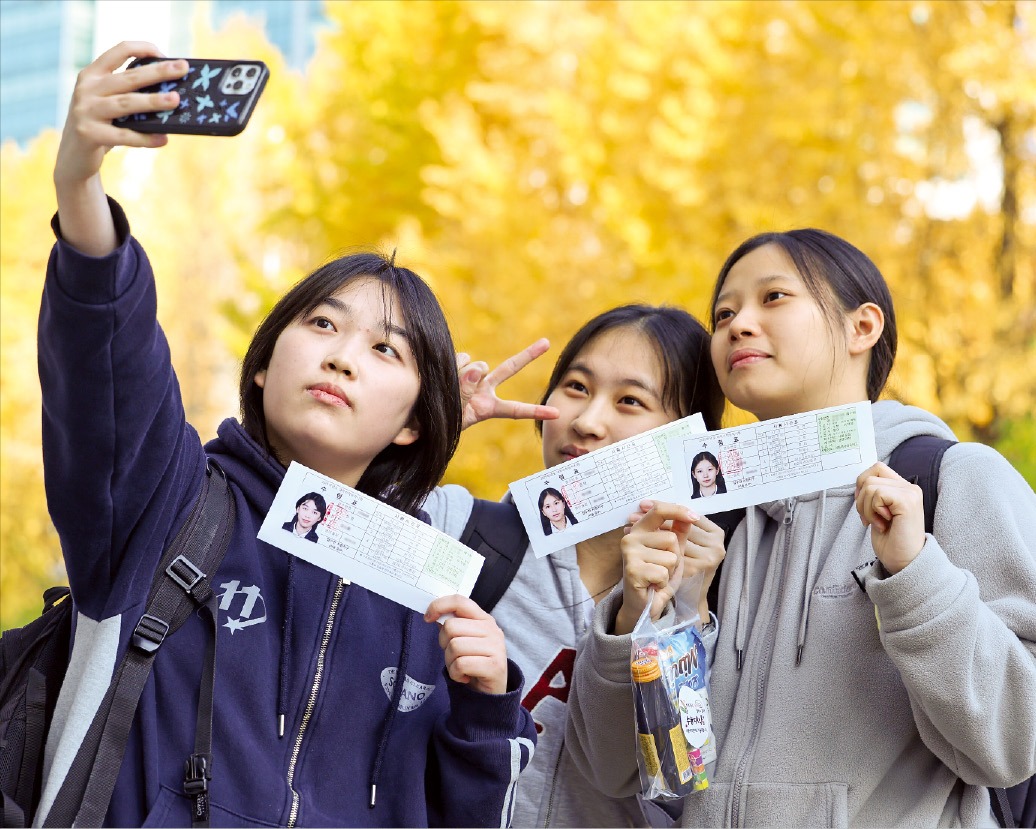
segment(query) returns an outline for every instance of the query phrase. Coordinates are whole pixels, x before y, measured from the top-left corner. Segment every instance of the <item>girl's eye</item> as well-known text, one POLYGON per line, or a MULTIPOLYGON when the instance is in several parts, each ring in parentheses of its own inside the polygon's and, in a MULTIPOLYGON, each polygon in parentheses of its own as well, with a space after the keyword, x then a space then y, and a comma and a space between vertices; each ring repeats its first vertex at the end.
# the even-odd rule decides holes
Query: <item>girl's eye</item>
POLYGON ((400 352, 394 347, 387 343, 381 343, 373 347, 374 349, 391 357, 398 359, 400 358, 400 352))
POLYGON ((789 295, 781 290, 772 290, 767 292, 765 296, 765 301, 769 302, 776 301, 789 295))
POLYGON ((637 398, 629 395, 620 398, 619 403, 622 405, 637 407, 644 407, 643 402, 637 398))
POLYGON ((714 320, 717 325, 733 317, 735 313, 730 309, 720 309, 715 313, 714 320))
POLYGON ((580 394, 588 394, 588 389, 584 384, 576 380, 570 380, 565 384, 565 388, 580 394))
POLYGON ((310 320, 310 323, 316 327, 326 330, 335 330, 334 324, 326 317, 318 316, 310 320))

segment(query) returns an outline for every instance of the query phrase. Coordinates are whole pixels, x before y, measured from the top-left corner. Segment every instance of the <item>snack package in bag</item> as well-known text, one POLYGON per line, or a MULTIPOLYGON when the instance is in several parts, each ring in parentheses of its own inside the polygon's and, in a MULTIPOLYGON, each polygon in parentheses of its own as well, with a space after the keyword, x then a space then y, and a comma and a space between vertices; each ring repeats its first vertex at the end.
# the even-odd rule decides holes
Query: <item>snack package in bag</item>
POLYGON ((708 769, 714 766, 716 751, 708 693, 706 652, 698 627, 698 600, 702 579, 698 575, 683 582, 674 598, 673 609, 667 611, 659 622, 651 621, 650 612, 654 591, 650 591, 648 603, 632 634, 631 673, 634 695, 639 764, 643 796, 648 799, 677 799, 708 788, 708 769))

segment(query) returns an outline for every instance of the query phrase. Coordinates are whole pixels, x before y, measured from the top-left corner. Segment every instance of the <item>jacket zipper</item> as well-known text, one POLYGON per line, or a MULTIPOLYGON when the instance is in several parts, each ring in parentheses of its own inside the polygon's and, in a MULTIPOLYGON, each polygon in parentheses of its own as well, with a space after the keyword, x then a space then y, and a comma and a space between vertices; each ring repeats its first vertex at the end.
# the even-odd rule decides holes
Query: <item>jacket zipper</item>
POLYGON ((564 749, 564 737, 562 737, 561 745, 556 759, 550 794, 548 801, 548 806, 543 826, 550 827, 554 801, 558 780, 560 765, 564 749))
MULTIPOLYGON (((766 681, 773 654, 773 640, 775 636, 776 620, 781 602, 775 600, 772 612, 768 622, 763 652, 766 656, 766 663, 759 666, 761 670, 759 676, 752 730, 749 741, 741 755, 733 782, 734 792, 731 810, 731 826, 736 827, 741 826, 741 800, 752 749, 758 736, 762 711, 766 688, 766 681)), ((784 548, 784 560, 781 565, 784 569, 789 559, 790 532, 787 528, 792 521, 795 504, 794 497, 786 500, 786 509, 782 524, 785 531, 784 548)))
POLYGON ((304 736, 315 706, 322 679, 325 658, 339 601, 344 588, 344 581, 339 579, 333 596, 320 646, 315 674, 307 703, 293 749, 286 780, 292 793, 292 805, 287 825, 290 829, 295 826, 300 804, 300 797, 293 787, 294 775, 304 736))

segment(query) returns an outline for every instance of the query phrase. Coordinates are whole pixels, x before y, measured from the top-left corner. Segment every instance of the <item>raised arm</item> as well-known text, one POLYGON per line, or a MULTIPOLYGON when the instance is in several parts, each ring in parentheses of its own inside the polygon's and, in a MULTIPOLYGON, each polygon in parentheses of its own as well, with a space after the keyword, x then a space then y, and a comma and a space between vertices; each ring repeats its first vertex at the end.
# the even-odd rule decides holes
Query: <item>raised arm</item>
POLYGON ((99 169, 110 146, 160 146, 165 140, 111 125, 113 116, 156 108, 156 97, 127 90, 184 72, 165 62, 122 73, 112 72, 130 57, 158 55, 152 44, 126 42, 105 53, 80 73, 53 173, 60 211, 54 228, 59 237, 49 261, 40 314, 38 338, 39 369, 43 403, 43 457, 49 510, 61 540, 67 571, 78 609, 93 619, 105 618, 132 604, 146 590, 170 528, 192 496, 205 458, 196 434, 187 426, 168 347, 157 321, 155 284, 147 256, 131 235, 123 210, 105 197, 99 169))
POLYGON ((109 50, 80 72, 72 97, 55 164, 54 179, 62 235, 65 241, 87 256, 101 257, 113 252, 119 243, 100 176, 100 169, 105 155, 113 146, 160 147, 167 143, 167 136, 141 133, 113 125, 113 119, 132 113, 172 109, 179 103, 176 92, 147 94, 134 91, 142 87, 183 76, 187 69, 185 61, 161 61, 118 73, 114 72, 132 57, 162 57, 155 45, 141 41, 126 41, 109 50))

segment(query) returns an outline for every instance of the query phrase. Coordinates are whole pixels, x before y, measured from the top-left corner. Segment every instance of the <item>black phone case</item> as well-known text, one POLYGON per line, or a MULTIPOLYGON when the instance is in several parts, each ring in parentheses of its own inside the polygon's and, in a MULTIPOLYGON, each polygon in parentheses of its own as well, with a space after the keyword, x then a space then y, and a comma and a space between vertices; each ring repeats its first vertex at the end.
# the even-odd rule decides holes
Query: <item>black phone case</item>
MULTIPOLYGON (((142 88, 140 92, 179 92, 180 102, 175 110, 135 114, 115 119, 114 124, 142 132, 155 133, 233 136, 243 131, 265 86, 269 72, 264 62, 256 60, 233 60, 188 58, 189 70, 183 78, 142 88)), ((128 69, 161 59, 155 58, 133 60, 128 69)))

